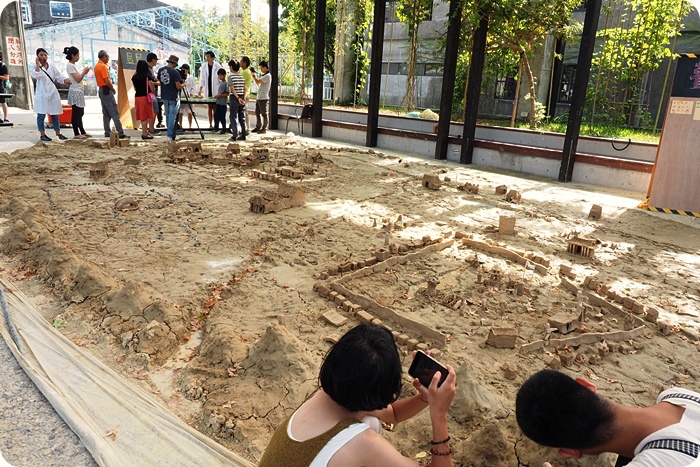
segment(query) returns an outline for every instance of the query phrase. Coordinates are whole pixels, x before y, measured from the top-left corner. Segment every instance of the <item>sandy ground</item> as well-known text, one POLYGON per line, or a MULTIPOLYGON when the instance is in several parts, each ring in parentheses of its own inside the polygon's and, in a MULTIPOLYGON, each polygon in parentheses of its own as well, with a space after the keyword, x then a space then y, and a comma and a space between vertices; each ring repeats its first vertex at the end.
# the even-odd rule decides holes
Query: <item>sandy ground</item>
MULTIPOLYGON (((660 390, 675 385, 700 390, 698 339, 700 332, 700 233, 697 222, 636 210, 641 195, 532 178, 273 134, 240 145, 247 156, 257 141, 266 145, 271 153, 258 169, 273 173, 281 159, 308 173, 301 180, 283 177, 288 184, 306 191, 306 206, 263 215, 249 212, 249 198, 279 186, 251 176, 251 169, 228 165, 169 162, 166 142, 140 143, 127 148, 97 149, 84 142, 51 143, 0 155, 0 248, 3 271, 45 310, 46 318, 77 344, 86 347, 125 375, 158 393, 171 409, 194 426, 253 461, 259 459, 275 427, 315 389, 319 364, 329 345, 325 338, 349 330, 359 319, 312 290, 317 282, 327 286, 349 273, 328 276, 329 269, 370 258, 378 250, 410 245, 422 254, 400 264, 343 282, 343 287, 447 336, 445 346, 421 335, 403 321, 383 320, 387 325, 442 351, 441 360, 458 368, 459 390, 451 411, 450 432, 455 442, 455 465, 476 466, 559 465, 611 465, 609 456, 565 463, 551 450, 538 448, 519 434, 514 418, 513 397, 525 377, 571 351, 577 358, 564 372, 593 379, 603 393, 625 404, 650 405, 660 390), (643 306, 657 309, 666 335, 645 318, 644 308, 629 314, 623 305, 593 303, 581 328, 562 337, 548 329, 547 318, 580 304, 557 273, 561 264, 572 266, 576 286, 595 294, 582 283, 587 276, 643 306), (518 346, 540 340, 638 328, 644 326, 634 339, 610 340, 609 353, 596 362, 600 349, 593 343, 574 343, 519 353, 518 346), (462 242, 461 233, 523 253, 532 252, 550 263, 536 272, 506 256, 462 242), (485 343, 491 327, 514 327, 518 333, 516 349, 499 349, 485 343), (592 259, 566 253, 566 240, 574 234, 599 241, 592 259), (499 216, 507 211, 517 216, 515 236, 498 234, 499 216), (522 192, 522 204, 509 203, 494 191, 499 184, 522 192), (450 179, 437 191, 422 187, 421 178, 427 173, 450 179), (89 178, 90 163, 109 162, 109 177, 89 178), (337 329, 320 317, 331 309, 349 320, 337 329), (451 246, 428 253, 418 245, 426 236, 451 246), (587 216, 592 204, 602 205, 603 218, 595 221, 587 216), (456 189, 465 182, 479 184, 478 195, 456 189), (436 295, 426 294, 427 281, 439 281, 436 295), (121 211, 114 204, 125 200, 137 209, 121 211), (124 165, 130 155, 140 158, 140 165, 124 165), (514 294, 517 282, 523 283, 523 295, 514 294)), ((406 456, 418 457, 428 449, 429 419, 425 413, 385 434, 406 456)), ((222 157, 226 154, 226 137, 208 136, 203 151, 222 157)), ((414 391, 406 377, 404 393, 414 391)))

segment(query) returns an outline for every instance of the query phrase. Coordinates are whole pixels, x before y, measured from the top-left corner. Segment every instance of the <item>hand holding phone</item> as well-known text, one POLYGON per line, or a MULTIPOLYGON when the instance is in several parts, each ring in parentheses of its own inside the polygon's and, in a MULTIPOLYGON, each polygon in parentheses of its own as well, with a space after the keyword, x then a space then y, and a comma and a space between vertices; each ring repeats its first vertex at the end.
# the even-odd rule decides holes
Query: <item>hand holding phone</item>
POLYGON ((443 365, 422 351, 417 351, 413 361, 408 371, 408 374, 413 377, 418 379, 423 386, 427 388, 429 387, 432 381, 433 377, 437 371, 441 373, 440 379, 438 383, 438 388, 445 380, 449 373, 448 369, 443 365))

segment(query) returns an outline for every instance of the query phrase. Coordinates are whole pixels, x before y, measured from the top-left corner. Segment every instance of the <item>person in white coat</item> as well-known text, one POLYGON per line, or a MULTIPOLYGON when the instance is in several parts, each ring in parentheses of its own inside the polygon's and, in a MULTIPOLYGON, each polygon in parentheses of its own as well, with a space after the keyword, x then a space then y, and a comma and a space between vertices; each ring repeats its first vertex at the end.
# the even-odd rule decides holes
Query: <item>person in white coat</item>
MULTIPOLYGON (((203 90, 203 97, 210 98, 216 94, 217 94, 218 82, 218 78, 217 76, 218 70, 222 68, 215 60, 215 55, 213 51, 206 51, 205 56, 206 62, 200 67, 200 94, 203 90)), ((208 106, 208 117, 210 128, 212 125, 214 111, 216 107, 216 103, 210 103, 208 106)))
POLYGON ((29 71, 32 78, 36 79, 36 88, 34 102, 34 110, 37 114, 37 127, 40 134, 41 141, 48 142, 53 140, 45 134, 45 120, 47 113, 51 117, 53 128, 58 139, 63 140, 67 139, 60 131, 60 127, 58 115, 63 114, 63 109, 58 91, 54 82, 62 82, 67 85, 71 84, 70 80, 66 77, 54 66, 50 66, 48 62, 48 54, 46 50, 42 48, 37 48, 36 53, 35 68, 29 71))

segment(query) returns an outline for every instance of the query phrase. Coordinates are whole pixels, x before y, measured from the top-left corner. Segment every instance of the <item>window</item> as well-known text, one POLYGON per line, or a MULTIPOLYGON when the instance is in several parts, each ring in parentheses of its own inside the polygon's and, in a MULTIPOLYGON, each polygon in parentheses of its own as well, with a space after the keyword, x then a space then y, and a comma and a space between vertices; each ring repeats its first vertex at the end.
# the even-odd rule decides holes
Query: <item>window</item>
POLYGON ((573 93, 573 88, 576 71, 576 65, 565 65, 563 69, 562 76, 558 98, 558 103, 570 103, 573 93))
POLYGON ((500 77, 496 79, 494 97, 495 99, 506 100, 515 100, 515 93, 517 84, 515 79, 512 77, 500 77))
MULTIPOLYGON (((416 66, 416 76, 441 76, 443 72, 443 65, 435 63, 418 63, 416 66)), ((408 63, 391 63, 383 62, 381 72, 384 75, 389 74, 390 75, 408 75, 408 63), (388 68, 388 73, 387 72, 387 66, 388 68)))
POLYGON ((396 6, 394 0, 390 0, 385 3, 385 23, 399 22, 398 18, 396 15, 396 6))
MULTIPOLYGON (((385 6, 386 10, 385 15, 385 22, 388 23, 396 22, 400 22, 396 14, 396 4, 395 0, 386 1, 385 6)), ((427 16, 423 21, 432 21, 433 7, 433 2, 431 2, 429 8, 429 12, 427 16)))

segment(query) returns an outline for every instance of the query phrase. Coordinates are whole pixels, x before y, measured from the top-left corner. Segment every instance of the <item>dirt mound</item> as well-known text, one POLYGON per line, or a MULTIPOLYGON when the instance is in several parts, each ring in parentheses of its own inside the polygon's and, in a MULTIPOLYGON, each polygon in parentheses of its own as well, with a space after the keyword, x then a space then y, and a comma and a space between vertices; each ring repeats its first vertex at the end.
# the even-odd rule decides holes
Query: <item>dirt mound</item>
MULTIPOLYGON (((205 412, 201 421, 203 430, 225 440, 236 439, 252 457, 257 458, 262 454, 272 431, 315 390, 320 360, 314 359, 308 347, 283 326, 270 324, 260 339, 251 347, 246 358, 221 371, 226 375, 218 378, 211 377, 212 372, 220 373, 215 369, 210 368, 203 392, 207 399, 204 405, 205 412)), ((240 352, 240 348, 235 348, 218 352, 207 351, 209 355, 221 360, 227 360, 240 352)), ((196 372, 190 372, 190 383, 197 378, 196 372)), ((204 370, 199 361, 200 372, 204 370)))
POLYGON ((176 350, 178 341, 186 332, 186 318, 171 304, 159 297, 152 297, 139 282, 130 280, 122 287, 100 267, 79 258, 70 248, 57 242, 34 209, 15 198, 8 198, 0 206, 0 213, 13 221, 0 238, 0 251, 9 255, 21 255, 25 261, 38 271, 39 275, 56 290, 61 292, 63 300, 69 303, 83 303, 89 300, 96 300, 93 309, 102 310, 101 327, 121 339, 124 346, 148 355, 157 363, 162 363, 176 350))
POLYGON ((457 391, 453 401, 450 413, 458 422, 465 423, 472 422, 476 419, 482 418, 486 419, 499 418, 503 418, 511 410, 513 410, 513 403, 506 400, 487 385, 481 383, 468 363, 464 363, 456 372, 459 383, 457 387, 457 391))

